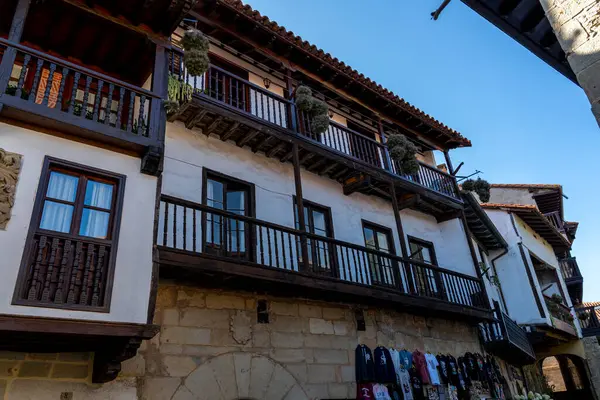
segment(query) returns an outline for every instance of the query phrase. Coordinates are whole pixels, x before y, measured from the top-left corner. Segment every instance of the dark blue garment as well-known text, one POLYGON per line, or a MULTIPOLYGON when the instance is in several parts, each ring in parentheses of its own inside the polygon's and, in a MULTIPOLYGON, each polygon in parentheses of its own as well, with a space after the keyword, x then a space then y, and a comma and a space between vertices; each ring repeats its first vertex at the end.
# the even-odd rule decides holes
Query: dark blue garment
POLYGON ((357 383, 362 383, 375 382, 375 374, 374 369, 373 356, 371 351, 369 347, 365 345, 358 345, 355 351, 355 363, 356 379, 357 383))
POLYGON ((412 353, 406 350, 403 350, 399 352, 400 358, 400 363, 408 370, 412 369, 413 364, 412 359, 412 353))
POLYGON ((396 383, 396 375, 391 356, 387 348, 380 346, 375 349, 374 354, 374 361, 375 377, 377 382, 382 383, 396 383))

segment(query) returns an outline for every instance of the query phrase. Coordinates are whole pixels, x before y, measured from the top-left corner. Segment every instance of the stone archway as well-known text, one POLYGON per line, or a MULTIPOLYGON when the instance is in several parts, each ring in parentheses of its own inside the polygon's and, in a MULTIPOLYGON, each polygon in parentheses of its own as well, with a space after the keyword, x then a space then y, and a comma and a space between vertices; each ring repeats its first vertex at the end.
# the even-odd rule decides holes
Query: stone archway
POLYGON ((308 400, 308 397, 296 379, 281 365, 269 358, 258 354, 239 352, 220 355, 211 359, 199 366, 186 377, 173 396, 171 400, 225 400, 248 399, 284 400, 308 400))

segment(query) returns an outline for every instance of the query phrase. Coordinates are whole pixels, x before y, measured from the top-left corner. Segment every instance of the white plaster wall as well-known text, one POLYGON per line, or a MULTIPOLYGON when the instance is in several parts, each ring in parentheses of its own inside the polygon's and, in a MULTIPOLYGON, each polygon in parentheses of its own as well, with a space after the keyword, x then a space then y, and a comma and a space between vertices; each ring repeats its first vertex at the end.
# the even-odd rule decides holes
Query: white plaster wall
MULTIPOLYGON (((162 189, 165 194, 197 202, 202 201, 202 167, 253 183, 256 190, 256 218, 290 227, 294 227, 293 198, 295 191, 292 165, 238 147, 231 143, 225 143, 215 138, 187 130, 181 123, 168 123, 167 128, 167 140, 162 189)), ((355 244, 364 245, 362 219, 388 227, 393 231, 396 254, 401 255, 399 241, 391 203, 375 197, 355 193, 349 196, 344 196, 341 185, 332 180, 302 170, 303 198, 331 208, 335 238, 355 244)), ((474 276, 476 272, 471 258, 463 228, 458 219, 438 224, 434 217, 413 210, 403 210, 401 214, 406 234, 433 242, 440 266, 474 276)))
POLYGON ((492 187, 490 190, 490 203, 511 204, 536 205, 536 203, 528 189, 524 188, 502 188, 492 187))
POLYGON ((152 251, 155 198, 157 178, 140 173, 140 158, 133 157, 3 123, 0 123, 0 148, 23 155, 23 162, 17 187, 15 205, 12 210, 12 217, 5 232, 0 229, 0 268, 2 275, 0 282, 0 314, 11 314, 63 318, 142 323, 146 323, 152 268, 152 251), (100 313, 11 305, 12 298, 23 252, 44 159, 46 155, 126 175, 126 185, 110 313, 100 313))
MULTIPOLYGON (((490 279, 484 276, 484 282, 486 290, 490 304, 490 307, 494 308, 494 301, 498 302, 503 311, 505 311, 501 297, 500 289, 495 285, 491 283, 490 279)), ((487 275, 491 278, 495 273, 491 261, 494 256, 486 254, 485 251, 479 252, 481 251, 476 251, 476 254, 478 262, 483 264, 485 268, 488 272, 487 275)), ((472 242, 476 249, 478 250, 479 246, 476 240, 472 239, 472 242)), ((482 272, 483 275, 483 269, 482 272)))

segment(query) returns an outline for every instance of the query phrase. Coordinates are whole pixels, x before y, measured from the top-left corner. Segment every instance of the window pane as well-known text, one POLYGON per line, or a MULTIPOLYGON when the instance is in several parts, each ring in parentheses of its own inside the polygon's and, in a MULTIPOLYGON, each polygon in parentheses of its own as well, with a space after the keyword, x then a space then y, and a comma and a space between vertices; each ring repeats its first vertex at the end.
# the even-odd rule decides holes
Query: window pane
POLYGON ((389 252, 389 249, 388 238, 386 234, 382 232, 377 232, 377 238, 378 246, 379 246, 378 250, 385 252, 389 252))
POLYGON ((85 205, 92 206, 105 209, 109 209, 111 208, 113 189, 113 185, 98 182, 90 180, 87 182, 84 203, 85 205))
POLYGON ((316 211, 313 210, 313 219, 314 233, 319 235, 326 236, 326 226, 325 217, 324 213, 316 211))
POLYGON ((70 229, 73 211, 73 206, 51 201, 45 201, 40 224, 40 228, 43 229, 67 233, 70 232, 70 229))
POLYGON ((375 249, 376 247, 375 238, 373 230, 369 228, 364 228, 365 242, 366 247, 375 249))
POLYGON ((70 202, 74 202, 75 200, 78 182, 79 178, 69 175, 68 175, 53 171, 51 172, 46 195, 52 198, 70 202))
POLYGON ((245 215, 245 192, 241 191, 232 191, 227 193, 227 210, 235 213, 241 215, 245 215))
POLYGON ((422 247, 421 249, 422 259, 424 262, 428 263, 432 264, 431 249, 426 247, 422 247))
POLYGON ((92 237, 99 238, 107 238, 109 218, 110 213, 106 212, 84 208, 80 227, 79 235, 92 237))
POLYGON ((214 208, 223 209, 223 184, 217 181, 209 179, 207 181, 207 205, 214 208))

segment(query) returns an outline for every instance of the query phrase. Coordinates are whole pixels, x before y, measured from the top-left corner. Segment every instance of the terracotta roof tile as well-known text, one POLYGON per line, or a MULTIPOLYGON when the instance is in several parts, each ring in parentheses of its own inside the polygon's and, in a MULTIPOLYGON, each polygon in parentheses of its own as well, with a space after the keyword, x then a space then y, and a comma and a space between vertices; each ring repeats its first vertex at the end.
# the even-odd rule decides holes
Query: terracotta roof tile
POLYGON ((511 204, 493 203, 483 203, 480 205, 484 208, 496 209, 501 208, 525 209, 533 210, 537 210, 537 207, 534 205, 511 204))
POLYGON ((562 185, 554 184, 491 184, 490 186, 493 188, 530 188, 537 189, 535 188, 544 189, 562 189, 562 185))
POLYGON ((241 0, 218 0, 222 3, 242 13, 278 35, 289 40, 299 47, 328 63, 333 68, 341 70, 345 72, 351 77, 412 115, 420 119, 433 128, 438 130, 454 140, 462 146, 467 147, 471 146, 471 141, 463 136, 458 132, 427 114, 392 92, 373 81, 323 50, 308 42, 279 24, 260 14, 260 12, 253 10, 251 6, 243 4, 241 0))
POLYGON ((597 302, 583 302, 582 305, 584 307, 595 307, 600 306, 600 301, 595 301, 597 302))

